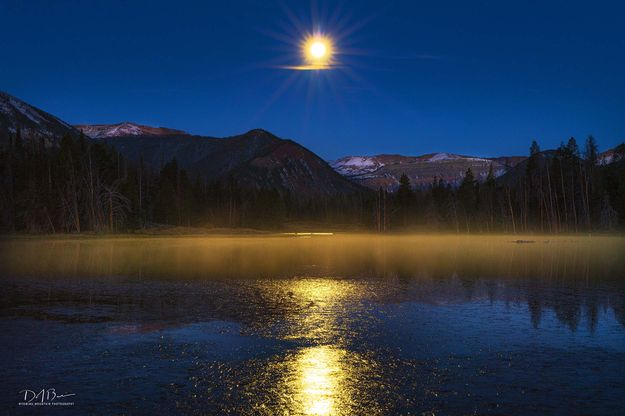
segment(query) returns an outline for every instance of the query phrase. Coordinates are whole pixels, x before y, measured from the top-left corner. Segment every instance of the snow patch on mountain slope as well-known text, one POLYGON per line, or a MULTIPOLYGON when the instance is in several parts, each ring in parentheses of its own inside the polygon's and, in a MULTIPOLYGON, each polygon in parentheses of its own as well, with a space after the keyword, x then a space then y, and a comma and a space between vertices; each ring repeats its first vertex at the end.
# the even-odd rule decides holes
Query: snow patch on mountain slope
POLYGON ((597 164, 603 166, 611 164, 620 161, 623 157, 612 149, 609 150, 598 155, 597 164))
POLYGON ((435 162, 447 160, 457 160, 478 161, 482 161, 486 162, 489 160, 483 158, 462 156, 456 154, 444 153, 436 153, 431 156, 426 160, 429 162, 435 162))
POLYGON ((345 160, 343 164, 346 165, 362 168, 369 168, 377 165, 375 161, 371 158, 365 157, 350 157, 346 160, 345 160))
POLYGON ((356 176, 370 173, 385 165, 374 157, 348 156, 330 163, 335 170, 341 174, 347 176, 356 176))
POLYGON ((139 126, 128 123, 124 123, 118 126, 115 126, 108 131, 108 136, 126 136, 130 135, 134 136, 136 135, 140 135, 144 132, 139 126))
POLYGON ((433 162, 445 160, 455 160, 459 158, 455 155, 450 154, 446 153, 436 153, 428 159, 426 161, 433 162))
POLYGON ((74 126, 91 138, 98 139, 114 137, 135 136, 147 136, 170 135, 187 135, 184 131, 160 127, 154 127, 136 124, 129 122, 121 122, 123 123, 111 124, 85 125, 80 125, 74 126))
POLYGON ((127 122, 113 125, 93 125, 79 126, 79 128, 83 133, 92 138, 118 137, 123 136, 135 136, 142 135, 143 133, 142 129, 137 125, 127 122))
POLYGON ((614 155, 612 154, 608 155, 605 155, 599 158, 597 162, 600 165, 606 165, 611 164, 614 160, 614 155))
POLYGON ((23 115, 35 123, 39 125, 44 121, 43 117, 33 108, 26 103, 20 102, 11 97, 8 104, 18 111, 23 115))
MULTIPOLYGON (((0 112, 14 118, 19 114, 25 117, 37 125, 42 127, 46 124, 53 122, 59 123, 66 127, 71 129, 72 127, 68 124, 54 116, 45 113, 14 97, 5 93, 0 93, 0 112)), ((15 126, 11 126, 13 131, 15 131, 15 126)))

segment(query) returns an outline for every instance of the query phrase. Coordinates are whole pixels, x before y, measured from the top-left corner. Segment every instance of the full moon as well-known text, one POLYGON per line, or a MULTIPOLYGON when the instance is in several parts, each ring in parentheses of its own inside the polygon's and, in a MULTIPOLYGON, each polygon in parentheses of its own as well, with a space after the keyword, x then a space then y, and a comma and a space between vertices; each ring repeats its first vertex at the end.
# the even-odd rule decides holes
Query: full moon
POLYGON ((321 42, 320 41, 316 41, 311 45, 310 50, 310 52, 313 57, 318 58, 322 58, 326 53, 326 49, 325 45, 321 42))
POLYGON ((303 42, 302 49, 304 58, 307 64, 315 69, 326 69, 332 66, 333 62, 332 58, 333 52, 333 44, 330 38, 320 35, 316 35, 310 37, 303 42))

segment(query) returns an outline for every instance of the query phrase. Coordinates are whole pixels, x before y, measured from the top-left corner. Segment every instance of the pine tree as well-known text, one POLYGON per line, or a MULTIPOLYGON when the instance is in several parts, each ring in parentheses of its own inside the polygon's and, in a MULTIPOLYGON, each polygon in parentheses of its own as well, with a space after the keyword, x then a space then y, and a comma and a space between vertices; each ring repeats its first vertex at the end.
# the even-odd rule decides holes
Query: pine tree
POLYGON ((535 225, 536 222, 539 222, 541 231, 543 229, 545 217, 543 203, 542 177, 540 165, 540 148, 537 142, 534 140, 531 145, 526 167, 526 175, 522 183, 522 188, 521 193, 523 196, 523 202, 521 205, 521 212, 523 220, 523 224, 526 229, 535 225))
POLYGON ((486 206, 486 215, 489 232, 494 230, 495 214, 495 204, 496 198, 497 186, 492 163, 490 163, 489 170, 486 178, 485 185, 485 189, 486 197, 484 199, 486 206))
POLYGON ((530 147, 530 156, 533 156, 538 154, 539 152, 540 154, 540 148, 536 140, 533 140, 530 147))
POLYGON ((580 157, 579 148, 577 144, 575 137, 571 137, 568 141, 566 147, 569 156, 578 158, 580 157))
POLYGON ((399 187, 396 196, 397 196, 397 200, 401 206, 408 206, 412 201, 413 195, 413 191, 411 185, 410 180, 406 174, 402 174, 399 181, 399 187))
POLYGON ((413 204, 413 200, 414 196, 410 181, 407 175, 403 173, 400 178, 399 183, 399 187, 396 196, 397 209, 401 224, 405 227, 409 221, 409 217, 413 204))
POLYGON ((597 163, 598 159, 598 147, 597 143, 595 139, 592 135, 589 135, 586 141, 584 155, 585 159, 589 165, 594 167, 597 163))
POLYGON ((475 178, 471 168, 469 167, 466 172, 464 177, 458 190, 459 201, 464 213, 465 221, 467 232, 471 232, 471 224, 476 213, 478 200, 477 195, 478 190, 475 178))
POLYGON ((584 166, 582 182, 582 194, 584 205, 585 215, 588 231, 592 230, 592 225, 591 224, 593 212, 598 210, 601 203, 600 195, 597 191, 597 177, 596 173, 598 160, 598 146, 595 139, 592 135, 589 135, 585 143, 584 160, 584 166))

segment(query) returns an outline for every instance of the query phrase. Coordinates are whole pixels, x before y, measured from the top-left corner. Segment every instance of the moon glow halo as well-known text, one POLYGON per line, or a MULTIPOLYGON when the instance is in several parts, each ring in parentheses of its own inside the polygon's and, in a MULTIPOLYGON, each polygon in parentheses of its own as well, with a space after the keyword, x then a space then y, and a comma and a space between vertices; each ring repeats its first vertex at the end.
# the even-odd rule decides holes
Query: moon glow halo
POLYGON ((335 49, 331 38, 320 34, 316 34, 309 36, 302 41, 300 46, 301 50, 301 54, 303 61, 303 65, 285 67, 285 68, 296 70, 325 70, 332 69, 336 66, 334 61, 335 49))

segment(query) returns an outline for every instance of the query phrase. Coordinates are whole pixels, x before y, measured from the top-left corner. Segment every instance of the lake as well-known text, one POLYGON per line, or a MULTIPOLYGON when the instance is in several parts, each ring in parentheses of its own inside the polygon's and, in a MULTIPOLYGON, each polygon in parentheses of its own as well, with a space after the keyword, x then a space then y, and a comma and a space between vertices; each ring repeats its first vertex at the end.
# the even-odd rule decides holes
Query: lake
POLYGON ((259 236, 72 238, 17 238, 0 240, 0 277, 3 287, 0 306, 1 414, 111 414, 376 415, 399 414, 436 415, 527 415, 625 415, 625 237, 610 236, 296 235, 259 236))

